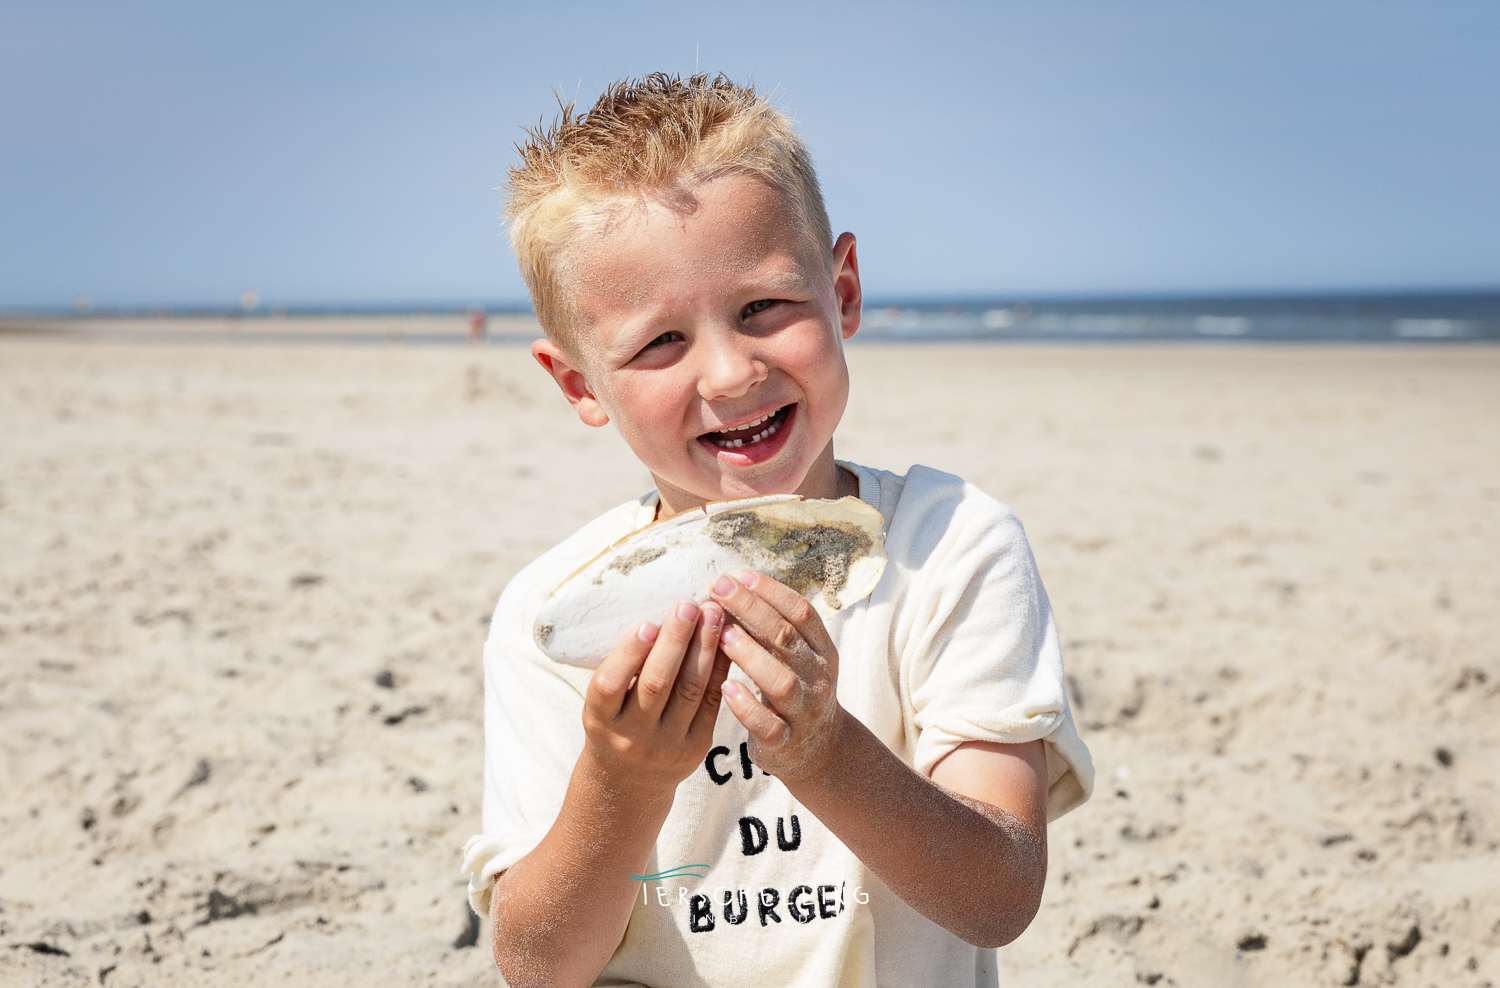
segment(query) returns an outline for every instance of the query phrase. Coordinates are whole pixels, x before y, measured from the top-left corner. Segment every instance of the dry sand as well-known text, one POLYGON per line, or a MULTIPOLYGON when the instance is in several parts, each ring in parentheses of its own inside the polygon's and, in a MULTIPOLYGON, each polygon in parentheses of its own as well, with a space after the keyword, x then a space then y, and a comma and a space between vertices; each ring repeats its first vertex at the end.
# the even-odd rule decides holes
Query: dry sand
MULTIPOLYGON (((480 644, 495 596, 519 567, 601 510, 645 490, 649 480, 612 433, 582 427, 521 347, 122 344, 46 333, 0 337, 0 983, 11 985, 497 985, 484 948, 470 948, 457 851, 480 822, 480 644)), ((1031 985, 1488 985, 1500 975, 1500 348, 1026 347, 872 345, 849 349, 856 390, 837 443, 840 456, 899 470, 915 460, 962 473, 1016 508, 1026 523, 1060 622, 1078 717, 1100 773, 1095 800, 1053 826, 1051 876, 1042 914, 1000 958, 1009 983, 1031 985)))

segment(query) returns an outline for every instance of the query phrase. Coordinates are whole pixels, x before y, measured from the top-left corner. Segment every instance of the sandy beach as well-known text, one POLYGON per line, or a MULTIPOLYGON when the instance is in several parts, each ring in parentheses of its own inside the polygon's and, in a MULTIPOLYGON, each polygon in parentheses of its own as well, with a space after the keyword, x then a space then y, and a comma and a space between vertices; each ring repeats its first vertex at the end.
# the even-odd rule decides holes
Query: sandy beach
MULTIPOLYGON (((372 320, 367 346, 173 339, 171 325, 141 324, 126 342, 105 332, 0 332, 0 985, 499 985, 466 909, 458 850, 480 826, 481 646, 495 598, 518 568, 603 510, 648 489, 650 480, 612 431, 584 428, 521 346, 416 346, 372 320)), ((915 461, 957 472, 1015 508, 1026 525, 1060 625, 1075 712, 1099 772, 1094 800, 1052 825, 1048 895, 1032 928, 999 955, 1005 983, 1023 986, 1500 984, 1500 347, 850 345, 854 395, 835 443, 840 457, 900 471, 915 461)))

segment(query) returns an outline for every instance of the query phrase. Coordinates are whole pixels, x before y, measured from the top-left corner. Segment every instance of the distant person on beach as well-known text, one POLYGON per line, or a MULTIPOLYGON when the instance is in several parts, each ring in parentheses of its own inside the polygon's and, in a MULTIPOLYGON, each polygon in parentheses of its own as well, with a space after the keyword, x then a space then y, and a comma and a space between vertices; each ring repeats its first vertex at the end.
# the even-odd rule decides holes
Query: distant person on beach
POLYGON ((467 311, 467 338, 469 342, 482 342, 486 336, 487 328, 487 311, 481 306, 476 304, 470 306, 467 311))
POLYGON ((587 426, 613 424, 655 481, 655 490, 602 515, 518 573, 502 594, 486 641, 483 831, 464 847, 472 906, 489 920, 494 959, 510 985, 971 986, 996 984, 994 948, 1018 937, 1038 911, 1047 869, 1047 822, 1089 798, 1094 772, 1069 710, 1053 617, 1020 523, 1007 508, 958 477, 915 465, 904 475, 836 460, 831 442, 850 391, 842 345, 861 325, 861 287, 854 235, 833 237, 809 154, 785 117, 752 90, 724 78, 656 76, 614 84, 585 115, 566 108, 551 127, 531 134, 509 179, 511 241, 546 336, 531 351, 587 426), (856 496, 882 513, 888 564, 873 594, 823 620, 795 590, 746 570, 714 578, 705 602, 678 601, 657 622, 633 626, 594 673, 547 659, 532 636, 539 606, 570 573, 632 531, 707 503, 780 492, 818 499, 856 496))

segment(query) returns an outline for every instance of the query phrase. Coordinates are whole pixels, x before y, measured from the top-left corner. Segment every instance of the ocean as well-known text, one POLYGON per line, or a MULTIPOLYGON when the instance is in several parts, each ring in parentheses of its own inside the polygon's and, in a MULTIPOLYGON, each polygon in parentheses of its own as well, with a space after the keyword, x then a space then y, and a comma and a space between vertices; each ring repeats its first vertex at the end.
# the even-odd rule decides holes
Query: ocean
POLYGON ((1389 343, 1500 341, 1500 292, 1455 293, 1199 296, 942 301, 936 300, 892 300, 866 305, 860 335, 867 340, 1144 341, 1385 342, 1389 343))
MULTIPOLYGON (((1120 342, 1452 344, 1500 341, 1500 290, 1475 292, 1057 298, 867 299, 861 328, 853 343, 962 341, 1088 343, 1120 342)), ((471 305, 437 302, 423 305, 276 306, 248 312, 238 307, 0 313, 0 335, 57 335, 125 341, 377 344, 449 345, 482 342, 467 333, 468 313, 478 312, 487 330, 481 341, 490 345, 526 345, 537 335, 531 311, 513 304, 471 305)))

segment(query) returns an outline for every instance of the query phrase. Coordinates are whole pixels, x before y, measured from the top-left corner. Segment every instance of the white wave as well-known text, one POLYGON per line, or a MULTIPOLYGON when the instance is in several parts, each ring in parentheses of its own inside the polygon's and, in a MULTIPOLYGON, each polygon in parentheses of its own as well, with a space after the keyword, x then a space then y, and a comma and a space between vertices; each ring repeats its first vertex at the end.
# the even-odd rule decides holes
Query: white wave
POLYGON ((1395 335, 1404 338, 1427 339, 1453 338, 1473 336, 1475 324, 1471 321, 1443 319, 1399 319, 1394 322, 1393 329, 1395 335))
POLYGON ((1250 329, 1250 319, 1243 317, 1224 317, 1203 315, 1196 318, 1194 325, 1195 329, 1200 335, 1217 336, 1239 336, 1246 335, 1250 329))

